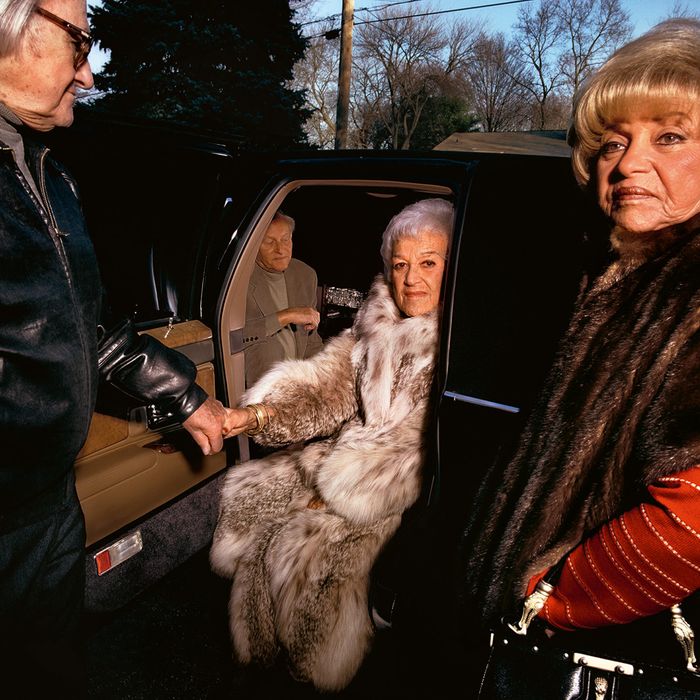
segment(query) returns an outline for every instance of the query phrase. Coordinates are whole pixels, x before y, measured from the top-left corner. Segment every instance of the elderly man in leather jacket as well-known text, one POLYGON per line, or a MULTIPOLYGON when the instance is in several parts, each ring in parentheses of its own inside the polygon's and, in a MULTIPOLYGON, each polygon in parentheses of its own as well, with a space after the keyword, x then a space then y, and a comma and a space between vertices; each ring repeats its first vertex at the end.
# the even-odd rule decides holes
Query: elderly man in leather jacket
POLYGON ((221 450, 226 409, 195 384, 195 367, 188 359, 147 336, 139 336, 127 321, 108 333, 98 327, 101 291, 95 256, 85 225, 73 181, 46 149, 35 142, 36 133, 71 124, 76 90, 93 86, 87 55, 90 47, 85 0, 0 0, 0 341, 0 673, 8 688, 14 676, 49 688, 52 695, 78 697, 71 641, 82 609, 84 553, 84 524, 74 485, 73 462, 86 437, 100 378, 111 382, 136 399, 160 405, 181 420, 206 455, 221 450))

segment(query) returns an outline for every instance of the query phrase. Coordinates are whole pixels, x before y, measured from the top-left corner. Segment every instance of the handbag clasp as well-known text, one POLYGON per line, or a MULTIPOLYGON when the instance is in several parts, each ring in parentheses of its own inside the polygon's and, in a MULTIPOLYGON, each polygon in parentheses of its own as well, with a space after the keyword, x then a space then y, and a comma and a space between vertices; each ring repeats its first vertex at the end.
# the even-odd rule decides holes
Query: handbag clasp
POLYGON ((695 654, 694 645, 694 634, 693 630, 682 614, 680 605, 676 604, 670 608, 671 614, 671 624, 676 638, 682 647, 684 654, 686 663, 686 667, 689 672, 697 674, 700 672, 695 654))
POLYGON ((520 620, 516 623, 509 623, 508 626, 512 631, 519 635, 526 635, 529 627, 532 621, 543 608, 549 596, 554 588, 554 586, 541 579, 535 589, 523 602, 523 609, 520 620))
POLYGON ((634 676, 634 665, 617 660, 598 657, 587 654, 575 652, 573 655, 573 662, 578 665, 603 671, 613 672, 620 675, 634 676))

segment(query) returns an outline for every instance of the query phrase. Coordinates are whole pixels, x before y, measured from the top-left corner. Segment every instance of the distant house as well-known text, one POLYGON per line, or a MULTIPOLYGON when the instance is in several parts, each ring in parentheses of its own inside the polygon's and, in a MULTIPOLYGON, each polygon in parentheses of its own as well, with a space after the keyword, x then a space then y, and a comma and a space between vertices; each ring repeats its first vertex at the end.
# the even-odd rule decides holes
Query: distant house
POLYGON ((563 157, 570 157, 570 148, 566 141, 566 131, 559 131, 500 132, 477 132, 455 133, 434 147, 434 150, 489 152, 521 154, 551 155, 563 157))

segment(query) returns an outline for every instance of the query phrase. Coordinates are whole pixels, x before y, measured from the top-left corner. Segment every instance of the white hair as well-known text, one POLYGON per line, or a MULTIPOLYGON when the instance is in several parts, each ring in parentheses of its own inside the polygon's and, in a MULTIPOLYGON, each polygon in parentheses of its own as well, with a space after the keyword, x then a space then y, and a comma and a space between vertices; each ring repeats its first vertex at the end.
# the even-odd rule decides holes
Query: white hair
POLYGON ((294 231, 295 227, 295 220, 291 217, 280 210, 277 210, 272 219, 271 224, 277 221, 281 221, 285 222, 288 226, 290 235, 292 235, 294 231))
POLYGON ((12 54, 17 48, 38 5, 38 0, 0 0, 0 56, 12 54))
POLYGON ((392 255, 395 242, 402 238, 417 238, 427 230, 444 235, 449 242, 452 233, 454 218, 454 209, 452 204, 445 199, 437 198, 430 198, 417 201, 405 207, 391 219, 383 234, 380 251, 384 264, 385 277, 389 280, 392 255))

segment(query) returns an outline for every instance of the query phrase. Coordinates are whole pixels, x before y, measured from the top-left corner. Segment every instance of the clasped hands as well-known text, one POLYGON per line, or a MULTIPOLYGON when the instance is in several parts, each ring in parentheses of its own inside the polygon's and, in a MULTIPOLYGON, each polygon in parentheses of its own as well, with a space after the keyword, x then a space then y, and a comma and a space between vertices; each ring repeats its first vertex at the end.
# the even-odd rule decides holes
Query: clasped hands
MULTIPOLYGON (((245 431, 254 429, 257 424, 255 412, 248 408, 228 408, 216 399, 209 397, 202 405, 183 422, 183 426, 190 434, 205 455, 215 454, 223 449, 223 440, 237 435, 245 431)), ((268 418, 271 413, 268 408, 268 418)))

